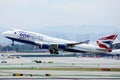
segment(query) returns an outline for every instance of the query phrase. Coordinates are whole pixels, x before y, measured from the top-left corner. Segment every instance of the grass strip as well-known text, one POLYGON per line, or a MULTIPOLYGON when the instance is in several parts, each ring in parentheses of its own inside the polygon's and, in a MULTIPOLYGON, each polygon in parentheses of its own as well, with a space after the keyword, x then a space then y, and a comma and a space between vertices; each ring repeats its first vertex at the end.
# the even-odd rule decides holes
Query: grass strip
MULTIPOLYGON (((73 71, 71 70, 84 71, 102 71, 102 68, 0 68, 0 70, 70 70, 73 71)), ((109 68, 109 71, 113 71, 120 72, 120 68, 109 68)))

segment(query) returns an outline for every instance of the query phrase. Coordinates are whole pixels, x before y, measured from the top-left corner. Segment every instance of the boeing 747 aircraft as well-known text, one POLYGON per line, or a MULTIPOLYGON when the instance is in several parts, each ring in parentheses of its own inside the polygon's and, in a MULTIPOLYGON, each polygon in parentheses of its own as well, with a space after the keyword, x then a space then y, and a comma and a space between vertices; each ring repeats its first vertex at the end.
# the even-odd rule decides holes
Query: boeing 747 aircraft
POLYGON ((97 53, 110 52, 112 51, 111 46, 112 42, 116 39, 117 35, 115 34, 101 38, 98 40, 97 40, 95 44, 87 44, 88 41, 82 42, 78 42, 67 40, 56 38, 51 37, 46 35, 41 34, 29 31, 27 31, 19 29, 11 29, 13 30, 9 30, 2 33, 6 38, 7 36, 7 38, 12 40, 12 45, 14 45, 14 41, 18 41, 19 42, 31 44, 39 46, 39 48, 44 49, 49 49, 50 53, 53 54, 59 54, 57 53, 61 50, 69 51, 70 52, 74 52, 89 53, 97 53))

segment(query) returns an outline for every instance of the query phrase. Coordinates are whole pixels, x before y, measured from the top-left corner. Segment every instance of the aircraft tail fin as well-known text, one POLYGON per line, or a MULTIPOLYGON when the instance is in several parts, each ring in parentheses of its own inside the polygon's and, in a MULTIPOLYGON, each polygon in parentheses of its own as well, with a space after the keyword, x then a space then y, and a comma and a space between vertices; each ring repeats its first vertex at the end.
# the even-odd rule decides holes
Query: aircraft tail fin
POLYGON ((100 40, 115 40, 117 36, 117 34, 111 34, 113 35, 106 36, 99 39, 100 40))
POLYGON ((111 46, 114 40, 116 39, 117 35, 115 34, 107 36, 106 36, 102 38, 101 38, 98 40, 96 42, 99 47, 102 48, 106 49, 109 53, 110 52, 112 51, 111 46))

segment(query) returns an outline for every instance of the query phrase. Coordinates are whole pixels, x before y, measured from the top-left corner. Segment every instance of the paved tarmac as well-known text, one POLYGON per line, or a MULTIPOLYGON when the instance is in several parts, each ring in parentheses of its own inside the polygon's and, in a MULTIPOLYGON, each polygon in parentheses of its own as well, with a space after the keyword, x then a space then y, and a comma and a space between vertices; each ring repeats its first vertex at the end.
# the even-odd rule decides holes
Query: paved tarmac
POLYGON ((63 70, 0 70, 0 74, 4 76, 1 77, 7 76, 9 77, 10 76, 14 76, 15 78, 14 74, 16 74, 17 77, 28 77, 39 78, 47 76, 48 77, 52 77, 61 78, 59 77, 64 78, 120 78, 120 72, 111 72, 107 71, 109 72, 103 71, 77 71, 73 70, 75 71, 63 70), (22 74, 22 76, 21 76, 17 74, 22 74))
POLYGON ((95 80, 100 80, 98 79, 107 80, 119 80, 120 78, 120 71, 93 71, 95 70, 91 71, 84 70, 86 71, 74 70, 64 70, 64 68, 74 68, 72 69, 81 68, 116 68, 120 70, 120 60, 113 59, 107 58, 95 58, 75 57, 39 57, 23 57, 17 58, 14 56, 15 57, 11 57, 8 55, 4 55, 6 56, 1 55, 3 56, 0 56, 0 78, 3 80, 11 80, 15 79, 19 80, 23 80, 24 77, 24 80, 35 80, 40 79, 57 80, 55 79, 61 80, 59 79, 66 80, 66 79, 73 80, 90 80, 88 79, 95 80), (42 68, 59 68, 63 70, 45 70, 42 68), (35 60, 38 60, 43 62, 41 63, 36 63, 35 60), (27 68, 33 68, 33 70, 27 70, 27 68), (1 62, 5 61, 8 63, 3 63, 1 62), (17 76, 12 76, 15 74, 17 74, 17 76), (22 76, 18 75, 20 74, 24 74, 22 76), (47 77, 46 74, 49 74, 47 77), (23 68, 24 70, 20 69, 23 68), (53 63, 50 63, 51 62, 53 63))
POLYGON ((110 78, 57 78, 53 77, 47 78, 49 77, 45 77, 41 78, 0 78, 2 80, 120 80, 120 79, 110 78))

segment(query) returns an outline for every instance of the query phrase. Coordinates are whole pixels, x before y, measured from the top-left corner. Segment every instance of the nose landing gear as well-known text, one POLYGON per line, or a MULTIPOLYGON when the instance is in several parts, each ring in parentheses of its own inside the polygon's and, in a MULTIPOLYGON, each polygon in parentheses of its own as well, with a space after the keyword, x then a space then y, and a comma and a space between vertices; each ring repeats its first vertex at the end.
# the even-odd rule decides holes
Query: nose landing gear
POLYGON ((14 40, 12 40, 12 44, 10 45, 14 46, 14 40))

